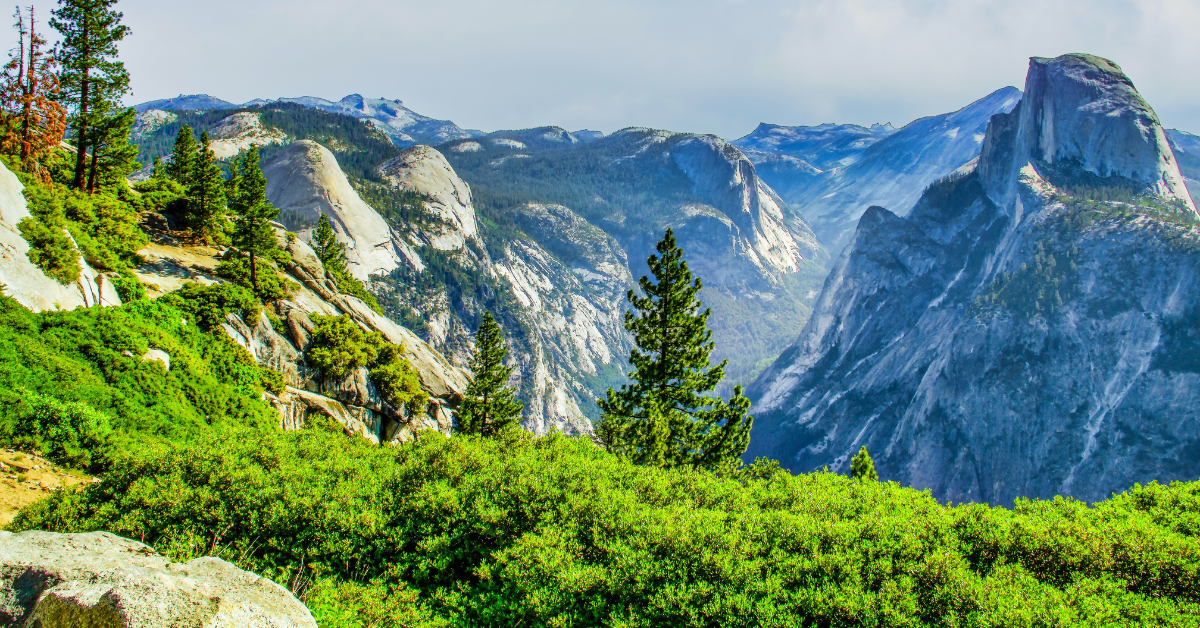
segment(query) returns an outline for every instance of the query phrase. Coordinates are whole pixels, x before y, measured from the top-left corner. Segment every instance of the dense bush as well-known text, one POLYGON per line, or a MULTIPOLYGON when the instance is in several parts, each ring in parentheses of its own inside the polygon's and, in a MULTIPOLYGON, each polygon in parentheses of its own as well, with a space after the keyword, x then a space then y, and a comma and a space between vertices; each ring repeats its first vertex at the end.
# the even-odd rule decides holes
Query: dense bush
POLYGON ((239 285, 226 283, 207 285, 194 282, 187 282, 179 289, 161 298, 159 302, 173 306, 181 311, 191 315, 192 320, 206 330, 211 329, 223 322, 229 313, 235 313, 250 321, 257 319, 261 310, 261 304, 251 291, 239 285))
POLYGON ((1200 620, 1200 540, 1196 537, 1200 483, 1139 487, 1093 508, 1073 500, 1020 501, 1012 511, 980 505, 944 506, 925 493, 887 483, 854 481, 827 472, 796 476, 781 471, 719 477, 706 472, 635 467, 580 439, 510 433, 502 440, 426 437, 416 444, 383 448, 316 429, 295 433, 244 433, 206 439, 199 444, 140 451, 116 464, 99 485, 60 495, 22 511, 13 529, 106 530, 146 541, 178 560, 213 552, 303 592, 325 625, 407 625, 510 626, 924 626, 1196 625, 1200 620))
POLYGON ((93 453, 103 455, 109 444, 111 425, 109 418, 81 402, 64 403, 53 398, 21 388, 16 388, 21 400, 27 409, 13 428, 13 437, 18 445, 40 451, 51 459, 79 468, 92 467, 93 453))
POLYGON ((9 157, 4 157, 6 166, 16 174, 24 186, 23 191, 31 217, 21 220, 19 227, 32 248, 28 258, 50 276, 64 283, 77 280, 79 269, 77 261, 80 253, 92 267, 102 271, 128 271, 140 261, 137 252, 150 241, 138 226, 138 211, 143 208, 140 199, 124 184, 103 188, 92 195, 70 188, 63 182, 69 175, 64 172, 63 154, 59 152, 51 163, 52 182, 48 184, 33 176, 17 170, 9 157), (64 229, 70 234, 71 240, 63 233, 64 229))
POLYGON ((310 315, 315 327, 311 335, 312 345, 305 356, 309 364, 318 368, 327 376, 338 377, 345 376, 349 371, 374 364, 384 341, 379 333, 365 331, 352 319, 345 315, 332 316, 310 315))
MULTIPOLYGON (((129 440, 164 439, 185 442, 224 427, 241 425, 268 429, 279 420, 271 407, 260 399, 264 374, 247 352, 223 334, 208 332, 187 319, 194 316, 171 305, 169 300, 137 300, 115 308, 82 308, 74 311, 33 314, 9 297, 0 297, 0 442, 15 444, 32 435, 45 436, 45 428, 28 425, 38 412, 64 408, 80 417, 79 403, 110 418, 114 451, 129 446, 129 440), (161 349, 172 357, 169 372, 159 362, 140 359, 149 348, 161 349)), ((78 447, 69 441, 60 449, 47 448, 63 462, 95 465, 110 452, 103 446, 98 458, 93 448, 89 457, 73 451, 90 441, 85 432, 78 447)))
MULTIPOLYGON (((250 262, 249 258, 232 249, 224 257, 215 270, 215 274, 249 290, 259 299, 266 302, 287 298, 292 291, 298 288, 297 284, 279 273, 276 269, 274 260, 260 257, 256 259, 256 271, 257 285, 252 280, 250 262)), ((281 250, 281 254, 287 256, 281 250)))
POLYGON ((368 367, 371 380, 385 399, 396 407, 404 407, 410 415, 424 413, 430 396, 421 388, 419 376, 405 356, 405 346, 389 344, 379 332, 367 332, 347 315, 332 316, 310 315, 315 327, 311 335, 312 344, 305 355, 309 364, 318 368, 326 377, 343 377, 353 370, 368 367))
POLYGON ((421 388, 419 375, 405 356, 405 345, 384 344, 380 347, 378 356, 370 372, 371 379, 385 399, 396 407, 404 407, 411 416, 424 413, 429 401, 429 395, 421 388))

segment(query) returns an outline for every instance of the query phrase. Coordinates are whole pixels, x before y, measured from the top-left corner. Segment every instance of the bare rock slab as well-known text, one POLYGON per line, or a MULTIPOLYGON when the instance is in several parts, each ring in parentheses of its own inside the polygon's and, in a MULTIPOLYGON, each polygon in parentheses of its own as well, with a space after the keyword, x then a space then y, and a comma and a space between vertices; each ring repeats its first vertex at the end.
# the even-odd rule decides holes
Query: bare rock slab
POLYGON ((0 626, 55 628, 165 628, 169 627, 208 628, 316 628, 317 624, 305 606, 280 585, 213 557, 202 557, 183 563, 171 563, 147 545, 105 532, 71 534, 30 531, 18 533, 0 532, 0 626))

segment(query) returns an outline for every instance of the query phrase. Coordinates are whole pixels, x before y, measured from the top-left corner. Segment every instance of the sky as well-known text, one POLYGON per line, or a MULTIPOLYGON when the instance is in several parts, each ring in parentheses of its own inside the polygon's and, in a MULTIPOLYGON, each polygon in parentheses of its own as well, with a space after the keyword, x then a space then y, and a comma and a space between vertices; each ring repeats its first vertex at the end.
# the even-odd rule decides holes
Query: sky
MULTIPOLYGON (((316 96, 336 100, 350 93, 398 99, 415 112, 485 131, 552 125, 609 132, 632 125, 713 134, 732 140, 750 132, 761 122, 789 125, 890 122, 898 127, 920 117, 953 111, 1006 85, 1022 87, 1029 57, 1085 52, 1110 58, 1123 68, 1166 125, 1200 134, 1200 36, 1200 0, 588 0, 204 0, 119 0, 132 35, 121 44, 121 55, 133 77, 129 104, 202 92, 237 103, 257 98, 316 96)), ((34 0, 43 23, 54 1, 34 0)))

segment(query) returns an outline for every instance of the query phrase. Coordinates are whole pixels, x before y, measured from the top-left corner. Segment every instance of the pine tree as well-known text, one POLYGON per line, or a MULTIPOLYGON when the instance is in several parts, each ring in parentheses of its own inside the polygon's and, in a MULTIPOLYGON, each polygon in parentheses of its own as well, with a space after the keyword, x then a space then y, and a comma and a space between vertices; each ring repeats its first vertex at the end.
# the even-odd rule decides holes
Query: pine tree
POLYGON ((199 147, 195 139, 193 129, 188 125, 183 125, 178 132, 172 152, 170 161, 163 167, 166 175, 188 189, 194 183, 199 147))
POLYGON ((312 235, 311 241, 313 249, 327 271, 340 278, 347 275, 347 260, 345 252, 345 245, 339 242, 327 216, 323 213, 318 220, 318 224, 312 235))
POLYGON ((505 385, 514 368, 503 365, 507 352, 503 342, 502 331, 490 311, 486 311, 476 335, 476 349, 469 366, 474 375, 459 410, 459 421, 460 431, 469 434, 492 435, 517 421, 523 409, 523 403, 514 398, 514 391, 505 385))
POLYGON ((66 113, 58 101, 59 93, 59 82, 55 72, 57 60, 43 50, 47 41, 37 33, 34 9, 29 7, 28 29, 23 14, 17 9, 18 50, 4 67, 0 83, 0 107, 3 124, 0 128, 0 150, 19 157, 23 169, 46 182, 50 182, 50 175, 44 164, 62 140, 66 126, 66 113))
POLYGON ((878 478, 871 458, 868 453, 866 446, 864 445, 851 461, 851 478, 860 481, 876 481, 878 478))
POLYGON ((630 290, 627 297, 639 314, 627 310, 624 325, 633 334, 636 345, 629 356, 632 382, 616 392, 609 388, 606 398, 599 401, 603 419, 596 433, 609 450, 628 457, 636 463, 660 466, 688 465, 699 468, 721 468, 735 465, 748 446, 752 417, 746 416, 750 403, 737 386, 729 402, 708 395, 723 379, 726 362, 710 367, 709 357, 714 347, 706 322, 710 313, 696 297, 703 285, 698 277, 694 281, 670 228, 648 263, 657 283, 644 276, 639 281, 644 297, 630 290))
POLYGON ((270 223, 280 211, 266 200, 266 181, 259 163, 259 155, 257 146, 253 146, 238 162, 236 196, 231 199, 230 208, 238 217, 234 232, 234 244, 249 254, 252 285, 257 293, 259 288, 257 274, 257 257, 264 255, 277 247, 274 230, 270 223))
MULTIPOLYGON (((109 115, 99 115, 100 121, 92 128, 91 149, 91 163, 86 186, 89 193, 94 193, 98 186, 111 185, 124 179, 131 173, 141 167, 136 160, 139 150, 137 146, 129 141, 131 129, 136 120, 136 111, 131 108, 126 108, 109 115)), ((102 107, 98 106, 94 111, 107 111, 107 105, 102 107)))
POLYGON ((188 210, 190 221, 199 240, 212 241, 219 232, 226 211, 225 180, 214 153, 207 132, 203 132, 191 175, 192 183, 188 190, 188 210))
POLYGON ((84 191, 87 171, 87 150, 97 139, 94 127, 104 124, 106 105, 110 113, 118 109, 121 98, 128 92, 129 76, 122 62, 116 59, 118 42, 129 34, 129 28, 119 23, 124 15, 112 9, 118 0, 59 0, 58 8, 52 12, 53 18, 49 23, 60 33, 59 60, 62 65, 61 82, 71 114, 73 136, 77 148, 73 187, 84 191))

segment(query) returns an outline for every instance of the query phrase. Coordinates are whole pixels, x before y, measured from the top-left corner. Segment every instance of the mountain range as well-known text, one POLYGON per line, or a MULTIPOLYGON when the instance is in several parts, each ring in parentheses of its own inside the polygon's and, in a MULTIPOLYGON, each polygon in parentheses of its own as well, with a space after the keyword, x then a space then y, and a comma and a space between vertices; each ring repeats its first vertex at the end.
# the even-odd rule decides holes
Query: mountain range
MULTIPOLYGON (((1104 472, 1079 477, 1109 454, 1100 443, 1122 441, 1103 417, 1120 403, 1079 392, 1074 413, 1089 412, 1087 421, 1045 415, 1043 396, 1012 387, 1013 365, 1046 359, 1061 371, 1033 376, 1045 393, 1085 383, 1058 362, 1057 347, 1116 346, 1112 330, 1072 339, 1027 331, 1057 324, 1065 312, 1107 313, 1093 302, 1111 275, 1088 276, 1082 269, 1109 270, 1099 262, 1080 263, 1096 234, 1047 240, 1044 215, 1076 228, 1057 208, 1089 203, 1089 229, 1126 214, 1180 227, 1178 204, 1192 205, 1186 187, 1200 181, 1200 137, 1162 128, 1119 69, 1101 59, 1034 60, 1052 74, 1075 62, 1128 87, 1117 98, 1099 91, 1076 103, 1125 101, 1118 112, 1140 112, 1141 127, 1162 135, 1153 160, 1170 160, 1167 188, 1146 191, 1146 167, 1121 166, 1141 179, 1113 173, 1111 160, 1075 169, 1073 152, 1038 172, 1045 187, 1033 201, 1015 191, 997 200, 980 179, 993 162, 980 161, 1001 122, 1019 116, 1030 89, 1002 88, 955 112, 920 119, 902 127, 845 125, 787 126, 764 124, 733 143, 711 136, 632 127, 609 134, 552 127, 484 133, 416 114, 397 100, 290 98, 234 104, 201 95, 143 103, 134 141, 161 155, 184 120, 229 144, 231 154, 253 143, 263 144, 270 199, 280 208, 283 225, 305 239, 319 214, 328 215, 348 251, 351 271, 375 293, 389 318, 409 328, 454 365, 465 366, 474 327, 485 308, 494 311, 509 333, 510 355, 529 430, 587 433, 598 414, 594 399, 624 380, 630 340, 620 325, 625 296, 665 228, 673 228, 704 288, 700 297, 711 310, 717 359, 729 359, 727 385, 750 382, 757 422, 748 456, 770 455, 790 469, 843 468, 856 447, 869 444, 884 477, 927 488, 948 499, 1001 502, 1018 495, 1069 494, 1092 498, 1140 478, 1180 472, 1163 460, 1190 450, 1179 440, 1152 464, 1127 462, 1145 453, 1116 453, 1104 472), (1001 356, 983 365, 961 366, 954 394, 924 382, 958 356, 982 352, 959 334, 979 326, 1004 328, 987 350, 1001 356), (1056 445, 1079 461, 1056 467, 1021 440, 1043 438, 1049 426, 1063 435, 1056 445), (1022 461, 1022 474, 996 482, 993 475, 1022 461), (1022 418, 1042 415, 1037 429, 1019 426, 1022 418), (301 108, 333 117, 301 121, 301 108), (994 450, 1021 452, 1012 460, 994 450)), ((1038 88, 1051 93, 1072 81, 1056 78, 1038 88)), ((1019 167, 1011 189, 1030 187, 1019 167)), ((1126 244, 1139 252, 1146 242, 1126 234, 1126 244)), ((1087 365, 1094 372, 1124 367, 1087 365)))
MULTIPOLYGON (((1021 103, 990 116, 980 156, 928 187, 908 213, 873 206, 866 209, 832 270, 802 335, 751 387, 756 418, 749 456, 767 455, 793 470, 846 470, 853 455, 864 445, 872 452, 880 477, 931 490, 938 499, 1006 504, 1018 497, 1075 496, 1092 502, 1140 482, 1193 479, 1200 475, 1200 414, 1196 413, 1200 365, 1196 360, 1200 257, 1196 208, 1187 191, 1169 137, 1126 75, 1112 62, 1085 54, 1032 60, 1021 103)), ((1176 133, 1176 146, 1192 137, 1176 133)))

